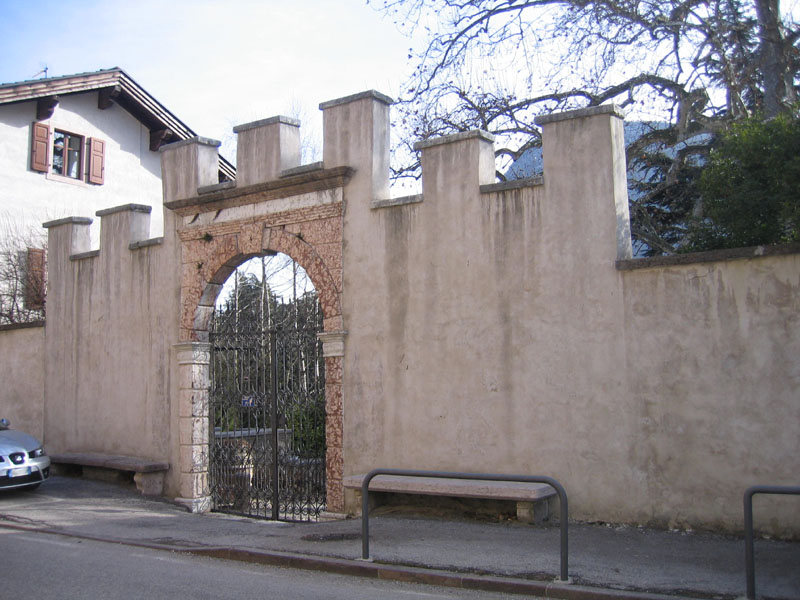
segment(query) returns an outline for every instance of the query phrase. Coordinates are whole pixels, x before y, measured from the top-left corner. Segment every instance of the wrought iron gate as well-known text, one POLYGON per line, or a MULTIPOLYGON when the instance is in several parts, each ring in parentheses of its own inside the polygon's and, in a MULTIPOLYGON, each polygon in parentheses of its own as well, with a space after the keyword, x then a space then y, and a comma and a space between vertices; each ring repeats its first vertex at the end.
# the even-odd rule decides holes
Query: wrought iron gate
POLYGON ((210 332, 212 350, 210 404, 210 485, 214 510, 278 520, 300 521, 316 520, 325 508, 325 426, 324 363, 317 333, 321 331, 322 317, 316 293, 307 293, 291 302, 282 303, 268 297, 240 306, 231 302, 215 312, 210 332))

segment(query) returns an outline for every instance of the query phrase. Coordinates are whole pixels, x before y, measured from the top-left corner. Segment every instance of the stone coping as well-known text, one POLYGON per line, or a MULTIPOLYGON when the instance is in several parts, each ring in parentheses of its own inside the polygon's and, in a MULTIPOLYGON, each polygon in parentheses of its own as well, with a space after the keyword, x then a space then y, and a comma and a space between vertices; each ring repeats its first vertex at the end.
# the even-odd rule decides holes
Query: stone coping
POLYGON ((300 120, 286 116, 280 115, 275 116, 264 119, 238 125, 233 128, 233 132, 236 133, 277 123, 281 123, 297 127, 300 127, 301 123, 300 120))
POLYGON ((271 199, 282 198, 312 192, 344 187, 355 171, 352 167, 341 166, 332 168, 318 169, 247 186, 220 190, 193 197, 166 202, 163 206, 182 215, 192 214, 198 212, 207 212, 271 199))
POLYGON ((95 249, 97 250, 92 250, 80 253, 73 254, 69 256, 69 261, 74 261, 92 258, 100 256, 100 249, 95 249))
MULTIPOLYGON (((550 485, 541 483, 515 482, 404 476, 386 475, 378 475, 370 481, 369 492, 387 492, 486 499, 521 501, 534 501, 554 497, 557 493, 550 485)), ((366 475, 351 475, 343 478, 344 487, 360 490, 366 475)))
POLYGON ((88 225, 92 225, 93 219, 86 217, 76 217, 67 217, 46 222, 42 224, 42 228, 50 228, 62 225, 69 224, 88 225))
POLYGON ((535 118, 534 123, 539 126, 566 120, 589 117, 599 115, 607 114, 625 119, 625 113, 620 107, 615 104, 605 104, 545 115, 541 115, 535 118))
POLYGON ((25 322, 2 324, 0 324, 0 331, 8 331, 20 329, 34 328, 45 327, 45 320, 38 320, 25 322))
POLYGON ((621 270, 631 270, 695 264, 710 262, 760 258, 761 257, 800 254, 800 243, 778 245, 758 246, 741 248, 725 249, 657 257, 625 259, 616 261, 616 269, 621 270))
POLYGON ((281 171, 280 177, 284 178, 320 170, 324 169, 324 165, 322 161, 315 162, 290 168, 281 171))
POLYGON ((323 110, 367 98, 376 100, 390 106, 395 103, 394 99, 375 90, 368 90, 366 91, 332 100, 323 102, 319 104, 319 109, 323 110))
POLYGON ((376 209, 407 205, 410 204, 421 203, 424 199, 423 194, 416 194, 414 195, 410 195, 399 197, 383 199, 376 199, 371 202, 371 208, 376 209))
POLYGON ((532 177, 524 178, 489 184, 480 185, 480 193, 493 193, 525 188, 530 187, 540 186, 544 184, 544 180, 543 176, 536 176, 532 177))
POLYGON ((131 471, 139 473, 148 473, 168 470, 170 466, 168 462, 140 457, 89 452, 69 452, 50 455, 51 461, 57 464, 69 464, 118 470, 131 471))
POLYGON ((202 186, 198 188, 198 194, 201 195, 219 191, 222 190, 234 188, 236 187, 236 181, 226 181, 206 186, 202 186))
POLYGON ((222 146, 220 141, 200 136, 194 136, 194 137, 164 145, 159 148, 159 152, 163 152, 169 150, 173 150, 187 145, 198 144, 216 147, 222 146))
POLYGON ((129 244, 129 249, 134 250, 147 247, 161 245, 164 241, 164 237, 158 237, 139 241, 133 242, 129 244))
POLYGON ((95 216, 101 217, 121 212, 133 212, 152 213, 152 207, 148 205, 129 203, 130 204, 121 205, 96 211, 95 216))
POLYGON ((487 131, 477 129, 469 131, 456 133, 449 135, 418 141, 413 146, 414 150, 421 150, 432 147, 471 139, 480 139, 492 143, 495 141, 495 136, 487 131))

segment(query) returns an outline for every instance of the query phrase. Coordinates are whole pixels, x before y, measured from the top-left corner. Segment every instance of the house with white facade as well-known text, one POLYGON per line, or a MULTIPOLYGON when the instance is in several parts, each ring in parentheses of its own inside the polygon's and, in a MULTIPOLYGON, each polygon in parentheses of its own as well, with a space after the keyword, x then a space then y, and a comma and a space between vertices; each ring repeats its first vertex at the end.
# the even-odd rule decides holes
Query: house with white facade
MULTIPOLYGON (((13 235, 35 247, 38 236, 44 239, 42 223, 70 216, 95 217, 97 210, 128 204, 152 206, 150 236, 159 237, 163 232, 161 167, 159 149, 162 145, 195 137, 195 133, 119 67, 95 72, 25 81, 0 85, 0 164, 4 177, 0 192, 0 239, 13 235)), ((235 168, 221 157, 219 163, 219 181, 235 179, 235 168)), ((35 250, 28 255, 29 268, 44 272, 44 252, 35 250)), ((99 226, 96 222, 91 229, 92 244, 95 248, 99 240, 99 226)))
MULTIPOLYGON (((161 213, 162 195, 159 149, 162 145, 195 137, 195 133, 153 97, 119 67, 90 73, 25 81, 0 85, 0 166, 4 174, 4 184, 0 190, 0 214, 19 228, 38 227, 45 221, 76 215, 94 217, 96 211, 128 203, 152 206, 151 235, 161 235, 163 226, 161 213)), ((221 157, 219 172, 221 181, 235 178, 235 168, 221 157)), ((92 239, 98 239, 98 232, 92 231, 92 239)))

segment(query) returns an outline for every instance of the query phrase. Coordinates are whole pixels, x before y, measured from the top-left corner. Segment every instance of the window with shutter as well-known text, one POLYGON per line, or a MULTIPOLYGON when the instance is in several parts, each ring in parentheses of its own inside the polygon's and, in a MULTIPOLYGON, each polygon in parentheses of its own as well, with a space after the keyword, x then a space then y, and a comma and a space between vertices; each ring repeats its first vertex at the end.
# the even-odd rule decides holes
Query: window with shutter
POLYGON ((97 138, 89 138, 89 163, 88 182, 100 185, 104 183, 104 159, 105 141, 97 138))
POLYGON ((31 165, 32 170, 40 172, 48 172, 49 168, 50 130, 49 125, 42 123, 34 122, 32 126, 31 165))

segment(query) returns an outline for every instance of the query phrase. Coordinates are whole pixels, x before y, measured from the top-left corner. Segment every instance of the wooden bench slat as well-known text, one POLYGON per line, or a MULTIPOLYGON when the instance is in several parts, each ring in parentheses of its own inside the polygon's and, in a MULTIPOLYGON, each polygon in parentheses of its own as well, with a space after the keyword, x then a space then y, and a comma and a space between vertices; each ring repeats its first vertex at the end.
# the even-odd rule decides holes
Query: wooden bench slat
MULTIPOLYGON (((550 498, 556 495, 555 490, 547 484, 537 483, 494 481, 385 475, 378 475, 371 480, 369 491, 418 494, 518 501, 533 501, 550 498)), ((365 475, 355 475, 343 478, 344 488, 361 489, 365 475)))

